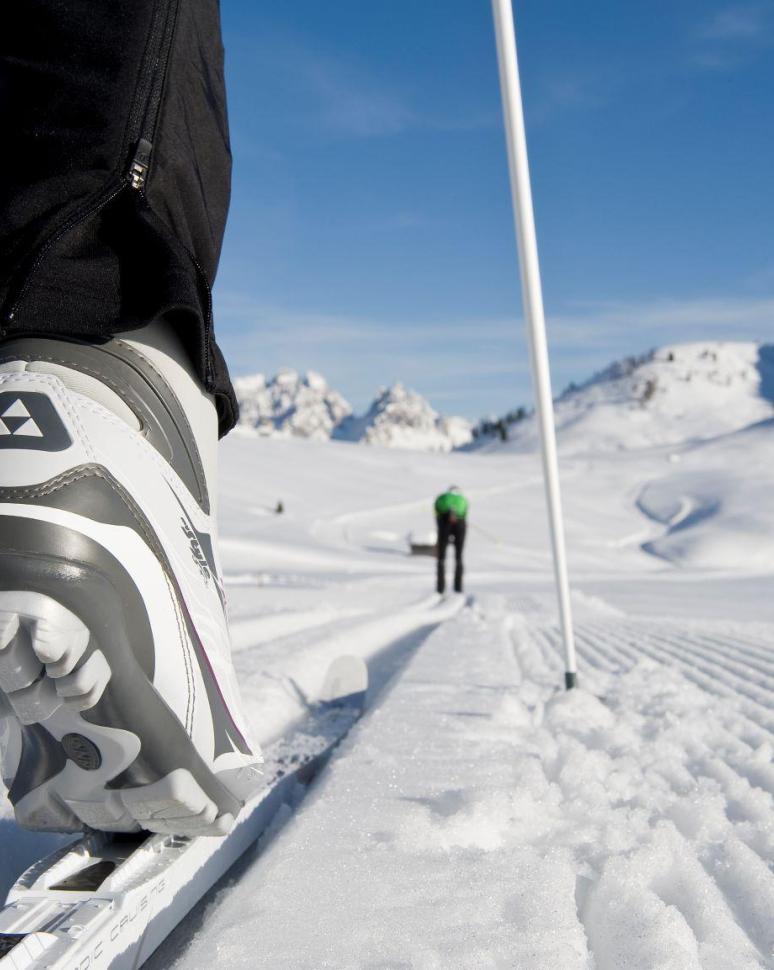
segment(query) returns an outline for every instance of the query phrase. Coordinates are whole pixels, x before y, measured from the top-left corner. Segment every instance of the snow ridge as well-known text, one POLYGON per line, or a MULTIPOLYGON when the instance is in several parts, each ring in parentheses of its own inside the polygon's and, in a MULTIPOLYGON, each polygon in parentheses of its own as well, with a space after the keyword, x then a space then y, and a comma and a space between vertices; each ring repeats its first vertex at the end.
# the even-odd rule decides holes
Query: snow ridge
MULTIPOLYGON (((726 342, 710 341, 668 345, 643 355, 618 360, 582 384, 569 386, 556 402, 557 429, 563 453, 638 449, 712 439, 774 417, 774 347, 750 342, 726 342)), ((537 433, 535 419, 530 417, 513 426, 509 436, 517 448, 535 446, 537 433)), ((490 450, 493 446, 491 438, 483 442, 490 450)))

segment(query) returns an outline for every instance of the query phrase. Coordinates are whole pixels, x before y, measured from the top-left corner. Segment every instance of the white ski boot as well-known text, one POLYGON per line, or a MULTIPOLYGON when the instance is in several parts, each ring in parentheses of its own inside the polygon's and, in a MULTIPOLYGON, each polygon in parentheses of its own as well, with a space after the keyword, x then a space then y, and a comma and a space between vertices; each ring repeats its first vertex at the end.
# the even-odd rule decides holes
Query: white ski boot
POLYGON ((259 787, 259 750, 249 741, 231 659, 223 590, 215 551, 213 498, 217 418, 213 404, 184 364, 185 357, 171 332, 159 327, 97 346, 28 337, 0 344, 0 711, 3 775, 19 824, 29 828, 74 832, 85 827, 117 832, 142 829, 179 834, 222 834, 229 829, 244 800, 259 787))

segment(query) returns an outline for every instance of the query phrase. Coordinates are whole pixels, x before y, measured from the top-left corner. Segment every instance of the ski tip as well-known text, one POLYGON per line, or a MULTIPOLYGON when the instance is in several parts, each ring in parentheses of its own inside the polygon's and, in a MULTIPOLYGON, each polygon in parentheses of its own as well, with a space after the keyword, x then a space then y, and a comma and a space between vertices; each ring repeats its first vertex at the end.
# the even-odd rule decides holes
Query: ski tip
POLYGON ((367 666, 362 658, 352 655, 342 655, 332 662, 328 669, 320 697, 321 703, 342 706, 353 706, 362 708, 365 703, 369 679, 367 666))

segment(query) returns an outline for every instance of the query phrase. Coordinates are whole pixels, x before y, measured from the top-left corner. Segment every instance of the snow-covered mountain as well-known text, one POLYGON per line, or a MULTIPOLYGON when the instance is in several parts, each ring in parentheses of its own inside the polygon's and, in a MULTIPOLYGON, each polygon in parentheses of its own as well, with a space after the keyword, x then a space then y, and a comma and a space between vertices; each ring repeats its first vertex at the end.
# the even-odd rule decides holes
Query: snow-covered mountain
MULTIPOLYGON (((557 428, 563 451, 626 450, 710 439, 774 416, 774 346, 747 342, 707 342, 669 345, 646 354, 617 361, 579 386, 570 386, 556 402, 557 428)), ((474 429, 466 419, 440 415, 423 396, 399 383, 381 391, 365 413, 356 416, 347 400, 314 371, 303 375, 288 369, 267 380, 263 375, 237 378, 235 386, 241 409, 240 426, 267 436, 335 439, 388 447, 445 452, 471 443, 474 429)), ((497 429, 507 430, 512 448, 530 448, 536 444, 537 429, 534 418, 521 409, 499 422, 491 420, 472 447, 488 450, 503 447, 497 429)))
POLYGON ((264 436, 299 437, 323 440, 330 438, 334 428, 352 413, 352 408, 342 395, 330 387, 322 376, 310 370, 303 376, 293 369, 284 369, 268 381, 262 374, 235 379, 234 385, 240 408, 240 427, 254 429, 264 436))
POLYGON ((367 412, 362 417, 349 417, 334 431, 334 436, 341 440, 358 441, 382 446, 433 451, 448 451, 468 443, 471 439, 471 424, 462 418, 445 417, 438 414, 424 397, 399 383, 381 391, 367 412))
POLYGON ((236 379, 234 383, 240 406, 240 427, 254 430, 263 435, 275 437, 298 437, 325 440, 333 437, 339 440, 418 450, 447 451, 468 443, 472 438, 471 424, 463 418, 444 416, 435 411, 424 397, 399 383, 380 392, 366 413, 358 418, 344 397, 330 387, 322 376, 312 371, 303 376, 293 370, 283 370, 270 380, 261 375, 236 379))
MULTIPOLYGON (((713 438, 774 416, 774 346, 745 342, 698 342, 665 346, 640 357, 618 361, 580 385, 568 388, 556 402, 557 429, 564 453, 593 450, 625 450, 713 438)), ((534 443, 537 432, 534 418, 529 418, 510 428, 510 439, 517 448, 534 443)))

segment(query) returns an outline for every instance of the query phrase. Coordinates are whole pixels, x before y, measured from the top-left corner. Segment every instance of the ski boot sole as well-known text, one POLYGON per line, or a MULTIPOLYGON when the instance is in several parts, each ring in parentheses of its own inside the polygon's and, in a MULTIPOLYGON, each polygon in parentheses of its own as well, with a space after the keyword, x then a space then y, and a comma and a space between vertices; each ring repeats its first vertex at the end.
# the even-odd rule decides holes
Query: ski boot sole
MULTIPOLYGON (((229 831, 241 805, 201 759, 184 729, 128 649, 118 621, 111 637, 105 637, 105 623, 100 624, 102 635, 99 639, 81 616, 54 597, 37 591, 0 589, 0 705, 17 723, 6 732, 5 771, 18 823, 25 828, 75 832, 85 827, 120 832, 143 830, 180 835, 222 835, 229 831)), ((45 565, 55 579, 62 565, 53 561, 45 565)))

